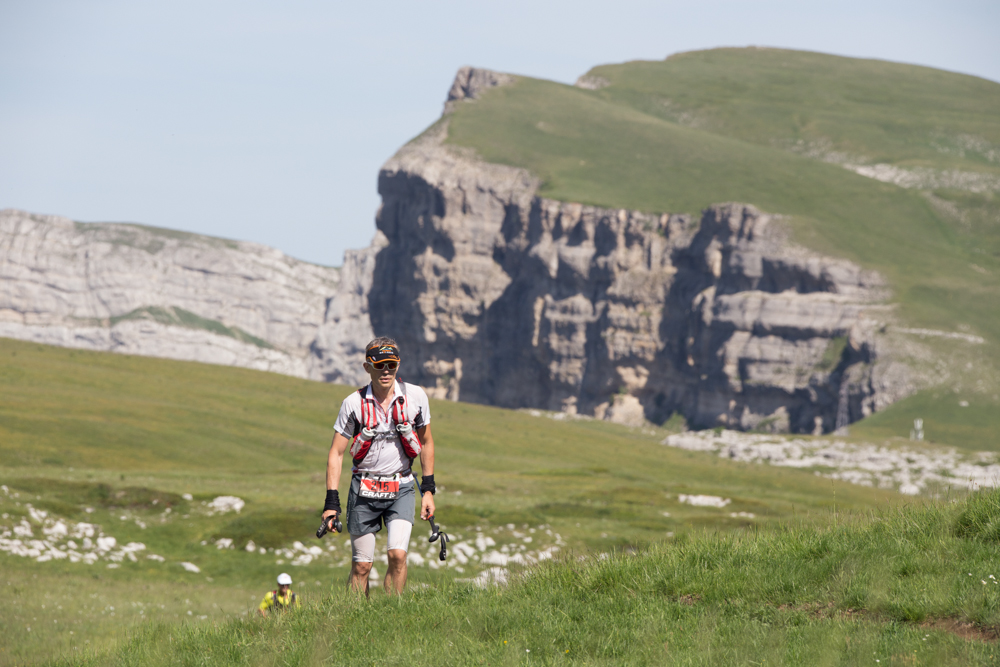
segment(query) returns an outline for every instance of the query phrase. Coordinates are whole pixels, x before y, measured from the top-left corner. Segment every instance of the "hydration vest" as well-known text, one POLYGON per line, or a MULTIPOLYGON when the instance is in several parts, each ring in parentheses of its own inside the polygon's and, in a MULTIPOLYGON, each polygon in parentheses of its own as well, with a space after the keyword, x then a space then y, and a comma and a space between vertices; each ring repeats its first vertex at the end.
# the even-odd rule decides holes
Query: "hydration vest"
MULTIPOLYGON (((375 428, 378 422, 377 412, 378 408, 375 404, 376 399, 368 400, 366 396, 368 384, 358 390, 361 400, 361 411, 360 420, 356 421, 357 427, 354 441, 350 449, 354 465, 359 465, 364 459, 368 453, 376 435, 375 428)), ((420 454, 422 446, 408 418, 405 386, 402 381, 397 379, 401 395, 394 398, 391 404, 390 413, 392 424, 392 428, 398 436, 404 452, 411 462, 420 454)))
POLYGON ((296 601, 296 595, 293 591, 289 594, 287 601, 284 601, 280 595, 278 590, 274 590, 272 593, 272 599, 275 607, 282 610, 292 607, 296 601))

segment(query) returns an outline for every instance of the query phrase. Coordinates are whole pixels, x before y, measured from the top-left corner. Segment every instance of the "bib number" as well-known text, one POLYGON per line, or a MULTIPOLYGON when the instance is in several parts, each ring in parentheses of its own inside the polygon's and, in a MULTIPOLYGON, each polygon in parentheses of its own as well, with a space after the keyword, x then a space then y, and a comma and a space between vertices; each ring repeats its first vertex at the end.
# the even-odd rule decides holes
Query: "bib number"
POLYGON ((382 500, 389 500, 396 499, 398 495, 400 482, 397 476, 389 476, 363 475, 360 480, 359 497, 382 500))

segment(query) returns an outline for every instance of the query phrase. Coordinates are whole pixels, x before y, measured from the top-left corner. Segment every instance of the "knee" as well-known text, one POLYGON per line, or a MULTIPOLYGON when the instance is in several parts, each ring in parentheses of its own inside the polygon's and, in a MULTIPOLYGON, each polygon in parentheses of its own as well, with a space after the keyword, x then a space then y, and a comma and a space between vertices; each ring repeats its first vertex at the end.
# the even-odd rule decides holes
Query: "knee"
POLYGON ((372 567, 372 562, 356 562, 352 562, 352 573, 357 576, 366 576, 369 574, 372 567))
POLYGON ((405 566, 407 553, 405 550, 397 549, 392 549, 387 552, 390 567, 398 568, 405 566))

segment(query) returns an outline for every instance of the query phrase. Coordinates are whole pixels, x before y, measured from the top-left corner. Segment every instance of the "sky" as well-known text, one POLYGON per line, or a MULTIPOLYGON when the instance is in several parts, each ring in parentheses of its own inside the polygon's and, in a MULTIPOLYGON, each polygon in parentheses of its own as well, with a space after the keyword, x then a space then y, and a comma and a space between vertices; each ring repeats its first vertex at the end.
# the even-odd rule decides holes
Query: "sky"
POLYGON ((0 207, 61 215, 80 221, 133 222, 267 244, 297 258, 325 265, 340 265, 345 249, 365 247, 374 236, 378 169, 402 145, 438 118, 455 71, 465 64, 570 83, 594 65, 640 59, 661 59, 676 52, 725 46, 771 46, 920 64, 1000 80, 1000 2, 768 1, 523 1, 346 3, 339 1, 172 0, 159 2, 128 0, 0 0, 0 207))

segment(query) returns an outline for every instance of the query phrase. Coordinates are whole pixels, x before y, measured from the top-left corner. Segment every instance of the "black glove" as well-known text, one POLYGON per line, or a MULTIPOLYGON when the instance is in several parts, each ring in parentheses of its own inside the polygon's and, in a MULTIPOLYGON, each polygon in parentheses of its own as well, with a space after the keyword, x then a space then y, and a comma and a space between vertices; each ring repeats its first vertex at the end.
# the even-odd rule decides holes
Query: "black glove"
POLYGON ((425 493, 429 492, 433 495, 436 491, 436 488, 434 479, 434 475, 423 475, 420 487, 421 496, 425 493))
POLYGON ((337 510, 338 515, 342 513, 338 490, 327 490, 324 511, 331 510, 337 510))

